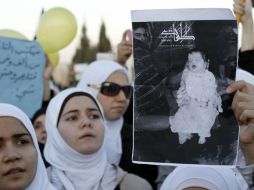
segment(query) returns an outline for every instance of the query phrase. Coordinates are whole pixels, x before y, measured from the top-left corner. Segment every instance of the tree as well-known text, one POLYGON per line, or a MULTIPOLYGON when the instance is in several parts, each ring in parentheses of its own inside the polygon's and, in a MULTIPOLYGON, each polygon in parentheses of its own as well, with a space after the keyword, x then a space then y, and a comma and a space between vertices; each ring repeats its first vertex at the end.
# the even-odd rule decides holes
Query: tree
POLYGON ((90 42, 88 37, 87 36, 87 30, 85 24, 82 27, 82 35, 80 43, 80 47, 78 48, 77 49, 75 54, 73 58, 73 63, 89 63, 95 60, 96 58, 96 50, 95 52, 94 47, 90 47, 90 42))
POLYGON ((102 22, 100 30, 99 41, 97 47, 97 51, 100 52, 110 52, 112 50, 110 41, 106 35, 106 27, 103 21, 102 22))

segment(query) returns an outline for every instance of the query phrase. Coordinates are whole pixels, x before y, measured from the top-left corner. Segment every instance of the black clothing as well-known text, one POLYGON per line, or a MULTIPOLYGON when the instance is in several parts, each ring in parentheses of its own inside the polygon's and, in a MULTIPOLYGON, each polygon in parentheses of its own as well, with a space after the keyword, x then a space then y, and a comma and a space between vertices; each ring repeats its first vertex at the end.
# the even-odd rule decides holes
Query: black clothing
POLYGON ((254 75, 254 50, 250 50, 246 51, 242 51, 244 52, 239 51, 239 53, 238 66, 242 69, 247 71, 254 75))
POLYGON ((133 126, 129 124, 124 123, 123 127, 121 131, 122 145, 122 155, 119 166, 124 170, 130 173, 136 174, 137 175, 145 179, 152 185, 153 189, 157 188, 156 187, 155 181, 157 177, 158 173, 158 169, 157 166, 140 164, 136 164, 132 163, 132 158, 133 138, 133 126))

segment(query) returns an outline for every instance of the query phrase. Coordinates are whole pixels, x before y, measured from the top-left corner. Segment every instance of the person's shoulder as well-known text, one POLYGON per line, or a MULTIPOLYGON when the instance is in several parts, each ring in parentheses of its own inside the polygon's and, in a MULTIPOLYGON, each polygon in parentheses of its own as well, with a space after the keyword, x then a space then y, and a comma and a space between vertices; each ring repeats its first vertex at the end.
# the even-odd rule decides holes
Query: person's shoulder
POLYGON ((120 189, 123 190, 135 189, 142 190, 152 190, 152 188, 150 184, 144 179, 136 175, 129 173, 127 173, 124 177, 120 183, 120 189))

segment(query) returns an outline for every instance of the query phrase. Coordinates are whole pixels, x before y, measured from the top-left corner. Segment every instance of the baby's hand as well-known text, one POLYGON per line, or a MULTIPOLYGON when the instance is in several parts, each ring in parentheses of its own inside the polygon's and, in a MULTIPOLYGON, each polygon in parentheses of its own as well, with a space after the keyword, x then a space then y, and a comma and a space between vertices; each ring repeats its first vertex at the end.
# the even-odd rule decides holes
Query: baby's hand
POLYGON ((190 103, 190 98, 187 93, 185 88, 184 87, 180 87, 180 88, 177 92, 177 102, 179 107, 190 103))

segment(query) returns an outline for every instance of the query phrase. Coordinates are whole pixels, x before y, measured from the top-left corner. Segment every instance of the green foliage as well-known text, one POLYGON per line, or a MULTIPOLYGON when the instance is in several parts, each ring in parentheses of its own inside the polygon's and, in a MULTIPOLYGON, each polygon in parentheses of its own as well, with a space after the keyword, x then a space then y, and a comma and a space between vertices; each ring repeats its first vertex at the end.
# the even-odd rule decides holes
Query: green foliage
POLYGON ((87 36, 87 30, 85 25, 83 25, 82 30, 82 35, 80 43, 80 47, 78 48, 77 49, 75 54, 73 58, 73 63, 89 63, 95 60, 96 58, 96 52, 95 48, 90 46, 90 41, 88 37, 87 36))
POLYGON ((97 45, 98 46, 92 46, 91 47, 89 38, 87 36, 87 29, 85 25, 85 23, 82 27, 82 34, 80 42, 80 46, 77 49, 72 61, 74 63, 72 64, 79 63, 88 63, 88 64, 95 60, 96 60, 96 53, 99 52, 109 52, 112 50, 110 41, 108 37, 106 35, 106 27, 104 23, 105 22, 102 22, 100 30, 99 41, 97 45))
POLYGON ((100 30, 99 41, 97 47, 98 52, 110 52, 112 50, 110 41, 106 35, 106 27, 104 23, 105 22, 102 22, 100 30))

